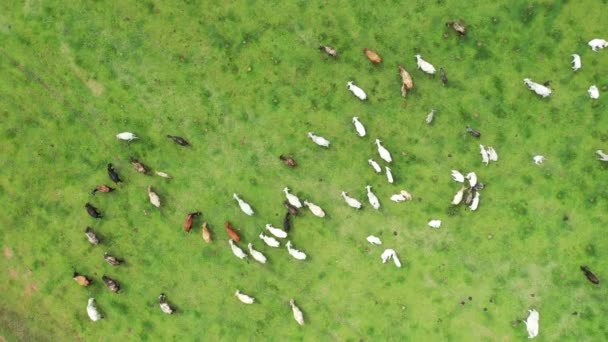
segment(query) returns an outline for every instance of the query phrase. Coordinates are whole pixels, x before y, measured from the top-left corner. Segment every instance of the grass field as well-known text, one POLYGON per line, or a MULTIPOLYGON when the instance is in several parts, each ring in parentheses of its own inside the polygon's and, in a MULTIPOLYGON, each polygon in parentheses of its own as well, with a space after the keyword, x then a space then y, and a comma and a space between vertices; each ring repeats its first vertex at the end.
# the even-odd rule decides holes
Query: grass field
POLYGON ((593 38, 608 38, 607 1, 457 1, 453 0, 393 2, 259 1, 24 1, 0 2, 0 248, 0 340, 17 341, 228 341, 232 340, 379 341, 509 341, 527 338, 523 320, 531 307, 540 310, 540 341, 607 341, 607 287, 588 283, 578 266, 587 264, 604 282, 608 277, 608 181, 608 164, 597 161, 593 151, 608 148, 608 51, 592 52, 586 43, 593 38), (282 224, 284 186, 322 206, 329 215, 322 220, 307 213, 293 220, 292 242, 310 256, 304 263, 291 259, 284 249, 266 248, 257 237, 265 223, 282 224), (449 204, 459 185, 450 178, 451 170, 474 171, 486 185, 477 212, 449 204), (238 260, 230 251, 222 224, 229 219, 240 231, 243 247, 250 241, 270 259, 266 265, 238 260), (367 166, 367 158, 378 159, 373 140, 379 137, 393 154, 393 186, 367 166), (366 201, 361 212, 347 207, 339 195, 344 190, 363 201, 368 183, 380 198, 382 208, 376 212, 366 201), (114 193, 89 195, 95 184, 110 183, 104 167, 111 161, 125 180, 114 193), (449 87, 415 69, 415 53, 448 72, 449 87), (540 82, 552 79, 553 96, 542 100, 522 84, 526 76, 540 82), (128 162, 129 155, 173 176, 171 180, 138 174, 128 162), (414 78, 415 88, 403 99, 397 65, 403 64, 414 78), (500 160, 484 167, 479 154, 479 144, 495 146, 500 160), (380 264, 382 249, 394 248, 401 257, 403 268, 380 264), (454 18, 466 20, 470 33, 462 39, 443 25, 454 18), (189 236, 181 229, 184 216, 195 209, 203 212, 189 236), (105 319, 94 323, 86 315, 87 298, 94 297, 105 319), (178 309, 176 316, 163 315, 156 299, 162 291, 178 309), (231 196, 236 191, 256 209, 253 217, 244 216, 231 196), (288 302, 292 297, 304 311, 306 325, 300 328, 293 319, 288 302), (118 280, 124 288, 120 294, 109 293, 100 280, 104 273, 118 280), (350 79, 367 91, 369 100, 360 102, 345 87, 350 79), (311 130, 332 141, 330 149, 318 148, 305 136, 311 130), (89 245, 82 231, 89 224, 103 237, 100 246, 89 245), (396 204, 387 199, 403 188, 413 193, 414 201, 396 204), (94 278, 93 286, 82 288, 70 278, 74 270, 94 278), (236 288, 255 297, 258 303, 245 307, 232 296, 236 288), (159 211, 149 203, 145 189, 151 184, 164 202, 159 211), (101 259, 105 250, 125 259, 127 264, 113 268, 101 259), (317 50, 319 43, 335 46, 342 56, 335 61, 317 50), (106 217, 93 221, 83 209, 85 201, 95 204, 106 217), (215 241, 208 246, 200 237, 201 221, 209 222, 215 241), (361 51, 366 46, 384 57, 381 66, 372 65, 361 51), (356 114, 365 125, 369 136, 358 138, 350 121, 356 114), (283 153, 292 153, 300 165, 290 170, 276 158, 283 153), (166 133, 184 136, 193 146, 184 149, 165 138, 166 133), (118 141, 114 135, 127 130, 142 137, 130 144, 118 141), (572 52, 582 55, 583 68, 574 74, 569 63, 572 52), (600 87, 600 100, 590 100, 585 90, 593 83, 600 87), (370 233, 382 238, 384 245, 376 248, 364 240, 370 233), (479 141, 463 130, 468 124, 483 132, 479 141), (444 220, 438 231, 425 226, 431 217, 444 220), (430 127, 423 120, 432 107, 438 110, 430 127), (542 153, 548 161, 537 167, 530 157, 542 153))

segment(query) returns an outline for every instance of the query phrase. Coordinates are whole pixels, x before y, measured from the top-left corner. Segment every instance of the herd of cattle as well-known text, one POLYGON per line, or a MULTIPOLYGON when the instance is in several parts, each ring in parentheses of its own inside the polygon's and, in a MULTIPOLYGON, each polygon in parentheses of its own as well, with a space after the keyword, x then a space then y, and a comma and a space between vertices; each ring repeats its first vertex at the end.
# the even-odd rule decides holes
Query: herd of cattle
MULTIPOLYGON (((308 200, 302 201, 286 187, 283 190, 286 199, 284 203, 287 210, 282 229, 269 224, 265 226, 268 235, 261 232, 258 237, 267 246, 275 248, 280 247, 280 239, 287 239, 291 226, 290 218, 298 213, 300 208, 307 207, 314 216, 321 218, 325 217, 325 211, 319 206, 308 200)), ((478 182, 476 172, 469 172, 464 175, 459 170, 452 170, 451 175, 454 181, 463 184, 454 196, 451 203, 457 205, 464 203, 473 211, 479 207, 480 192, 484 187, 484 183, 478 182)), ((240 259, 248 258, 248 254, 236 244, 241 240, 237 230, 232 227, 230 222, 225 222, 225 229, 229 238, 228 243, 233 254, 240 259)), ((529 310, 529 317, 524 321, 530 338, 537 337, 539 329, 539 313, 535 310, 529 310)), ((549 97, 552 93, 548 83, 539 84, 526 77, 523 82, 531 90, 542 97, 549 97)), ((402 80, 401 89, 402 96, 406 96, 408 91, 414 87, 413 79, 403 66, 399 65, 399 74, 402 80)), ((498 161, 498 154, 494 148, 480 145, 480 153, 485 164, 498 161)), ((419 54, 415 55, 418 70, 433 76, 436 72, 436 68, 419 54)), ((392 161, 392 155, 382 144, 382 140, 374 139, 380 159, 389 165, 392 161)), ((402 265, 394 249, 387 248, 380 255, 381 261, 385 263, 392 259, 397 268, 402 265)), ((305 252, 294 248, 292 243, 289 239, 285 244, 288 254, 296 260, 305 261, 307 257, 305 252)), ((232 195, 242 212, 249 216, 255 214, 252 206, 236 193, 232 195)), ((87 313, 91 320, 96 321, 102 318, 93 298, 89 298, 87 306, 87 313)), ((249 254, 254 260, 263 264, 267 262, 266 256, 249 242, 247 245, 249 254)), ((362 88, 349 81, 346 88, 362 101, 367 100, 367 94, 362 88)), ((307 135, 315 144, 328 149, 330 144, 329 139, 308 131, 307 135)), ((117 280, 103 274, 102 281, 109 290, 116 293, 120 291, 120 286, 117 280)), ((294 318, 299 325, 305 324, 303 314, 292 298, 289 302, 294 318)), ((162 313, 171 314, 176 311, 168 302, 165 294, 160 294, 158 300, 162 313)), ((359 200, 348 195, 347 191, 342 191, 341 195, 347 205, 356 209, 362 208, 363 204, 359 200)), ((366 190, 369 203, 376 210, 380 208, 380 201, 373 192, 371 185, 366 185, 366 190)), ((364 138, 368 131, 358 117, 353 117, 352 121, 357 135, 364 138)), ((412 196, 408 191, 402 190, 390 197, 390 201, 401 202, 412 200, 412 196)), ((150 186, 147 190, 150 203, 157 208, 161 206, 160 196, 150 186)), ((135 158, 130 158, 130 162, 136 171, 145 174, 150 174, 150 169, 135 158)), ((201 212, 187 213, 183 228, 186 232, 190 232, 194 220, 201 212)), ((237 289, 234 296, 244 304, 253 304, 256 299, 237 289)), ((366 48, 362 51, 372 63, 378 64, 382 62, 381 56, 376 52, 366 48)), ((107 172, 113 183, 122 183, 121 178, 112 164, 107 164, 107 172)), ((87 226, 85 232, 86 237, 91 244, 98 245, 100 240, 92 228, 87 226)), ((593 51, 608 47, 608 41, 601 39, 593 39, 589 44, 593 51)), ((92 217, 99 219, 103 216, 98 209, 90 203, 85 203, 86 212, 92 217)), ((452 28, 461 35, 465 35, 467 31, 465 24, 449 21, 446 25, 452 28)), ((586 266, 580 267, 589 281, 599 285, 599 278, 586 266)), ((74 272, 73 278, 79 285, 88 286, 91 282, 91 278, 74 272)), ((116 135, 119 140, 130 142, 139 138, 132 132, 123 132, 116 135)), ((202 237, 205 242, 212 243, 212 235, 205 221, 202 225, 202 237)), ((280 160, 289 167, 296 167, 297 163, 293 156, 280 155, 280 160)), ((114 188, 102 184, 94 188, 90 194, 113 192, 114 188)), ((104 260, 115 267, 124 261, 105 252, 104 260)), ((339 56, 337 50, 331 46, 321 45, 320 50, 335 58, 339 56)), ((189 142, 182 137, 171 135, 166 136, 180 146, 189 146, 189 142)), ((580 56, 574 53, 572 62, 574 71, 579 70, 582 65, 580 56)), ((382 166, 371 158, 367 161, 376 173, 382 173, 382 166)), ((591 98, 596 99, 600 96, 597 87, 594 85, 587 90, 591 98)), ((370 235, 366 240, 373 245, 381 245, 382 241, 378 237, 370 235)), ((388 166, 383 166, 389 184, 394 182, 391 170, 388 166)), ((438 219, 433 219, 428 222, 430 228, 440 228, 442 221, 438 219)), ((481 133, 467 125, 466 131, 476 138, 481 138, 481 133)), ((445 86, 449 83, 445 70, 440 68, 441 80, 445 86)), ((599 160, 608 162, 608 155, 598 149, 599 160)), ((535 164, 540 164, 546 159, 541 154, 533 157, 535 164)), ((434 118, 435 109, 426 116, 426 123, 431 124, 434 118)), ((157 176, 171 178, 166 172, 154 171, 157 176)))

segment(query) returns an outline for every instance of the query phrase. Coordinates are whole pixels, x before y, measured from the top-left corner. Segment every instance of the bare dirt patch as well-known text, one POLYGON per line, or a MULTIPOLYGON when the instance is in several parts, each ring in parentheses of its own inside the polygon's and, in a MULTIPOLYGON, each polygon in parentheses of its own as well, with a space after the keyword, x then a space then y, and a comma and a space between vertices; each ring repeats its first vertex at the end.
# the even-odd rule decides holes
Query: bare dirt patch
POLYGON ((8 247, 4 247, 3 252, 4 257, 8 259, 12 258, 13 255, 13 251, 8 247))

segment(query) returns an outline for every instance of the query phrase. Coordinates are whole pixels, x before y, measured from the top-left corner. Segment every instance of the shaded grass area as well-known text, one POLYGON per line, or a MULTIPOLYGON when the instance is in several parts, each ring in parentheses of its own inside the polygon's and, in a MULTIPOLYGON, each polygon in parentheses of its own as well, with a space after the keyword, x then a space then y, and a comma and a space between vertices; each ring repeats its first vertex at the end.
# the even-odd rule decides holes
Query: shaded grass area
POLYGON ((137 340, 272 339, 339 340, 380 339, 487 340, 525 338, 522 320, 532 306, 541 311, 541 335, 553 340, 605 339, 606 289, 589 285, 577 268, 586 263, 601 277, 608 273, 604 252, 608 189, 604 185, 607 166, 594 160, 593 150, 608 147, 605 97, 592 103, 584 91, 594 82, 605 92, 606 52, 592 53, 585 44, 606 26, 597 2, 493 3, 474 6, 454 1, 414 2, 410 4, 338 6, 322 2, 233 3, 220 6, 194 1, 178 3, 149 2, 112 4, 105 2, 65 5, 35 2, 0 4, 0 135, 0 179, 1 219, 0 298, 10 314, 2 314, 2 336, 17 339, 43 335, 55 340, 105 340, 109 336, 137 340), (305 264, 289 259, 284 250, 268 249, 255 237, 266 223, 280 224, 283 214, 281 189, 287 185, 301 198, 309 198, 329 212, 323 221, 308 214, 297 218, 291 240, 311 257, 305 264), (449 201, 458 187, 449 177, 450 169, 475 170, 486 185, 478 212, 450 208, 449 201), (239 228, 245 242, 251 241, 269 257, 269 265, 243 262, 231 256, 222 227, 226 219, 239 228), (395 186, 372 172, 365 160, 377 154, 372 139, 379 137, 394 155, 395 186), (340 190, 364 200, 366 184, 372 184, 384 207, 354 212, 340 201, 340 190), (200 237, 200 220, 189 236, 180 228, 186 212, 201 210, 217 241, 205 246, 200 237), (394 247, 404 262, 402 270, 380 264, 380 250, 363 240, 370 233, 381 237, 386 247, 394 247), (126 182, 114 193, 89 196, 91 187, 108 181, 104 165, 113 162, 126 182), (449 75, 448 87, 416 70, 413 55, 418 52, 449 75), (539 100, 521 84, 524 77, 553 81, 554 97, 539 100), (142 176, 131 169, 127 157, 134 156, 156 169, 172 174, 172 180, 142 176), (406 99, 400 98, 397 65, 402 63, 414 77, 415 87, 406 99), (488 168, 480 164, 478 143, 495 146, 501 160, 488 168), (471 34, 461 39, 444 27, 445 20, 465 18, 471 34), (93 324, 86 316, 86 298, 94 295, 106 320, 93 324), (288 302, 293 296, 304 311, 308 325, 300 329, 291 319, 288 302), (176 316, 162 316, 155 298, 164 291, 179 310, 176 316), (254 206, 257 214, 250 218, 241 213, 230 196, 236 191, 254 206), (346 81, 353 80, 369 93, 369 102, 361 103, 346 91, 346 81), (123 286, 123 294, 110 294, 99 280, 104 273, 116 278, 123 286), (332 140, 330 150, 317 149, 305 136, 311 130, 332 140), (416 197, 412 203, 392 204, 387 197, 404 187, 416 197), (92 276, 96 282, 89 288, 79 288, 70 277, 73 270, 92 276), (256 297, 260 304, 244 307, 232 297, 236 288, 256 297), (164 205, 159 211, 150 206, 145 190, 150 184, 159 192, 164 205), (81 208, 89 200, 101 209, 106 218, 93 222, 81 208), (91 247, 82 234, 88 224, 101 234, 103 245, 91 247), (276 160, 279 153, 293 153, 301 166, 289 171, 276 160), (315 50, 319 43, 337 46, 341 59, 331 60, 315 50), (384 63, 373 67, 360 52, 365 46, 381 53, 384 63), (113 268, 102 260, 104 250, 127 259, 125 267, 113 268), (355 136, 350 119, 356 114, 367 127, 369 138, 355 136), (128 129, 142 138, 131 144, 118 143, 113 135, 128 129), (187 137, 193 148, 183 149, 164 138, 167 133, 187 137), (583 69, 572 74, 568 56, 576 52, 583 57, 583 69), (425 224, 431 217, 445 220, 441 230, 429 230, 425 224), (483 132, 479 143, 463 131, 468 124, 483 132), (437 108, 436 120, 430 128, 423 121, 430 108, 437 108), (544 154, 548 161, 539 168, 530 161, 534 154, 544 154))

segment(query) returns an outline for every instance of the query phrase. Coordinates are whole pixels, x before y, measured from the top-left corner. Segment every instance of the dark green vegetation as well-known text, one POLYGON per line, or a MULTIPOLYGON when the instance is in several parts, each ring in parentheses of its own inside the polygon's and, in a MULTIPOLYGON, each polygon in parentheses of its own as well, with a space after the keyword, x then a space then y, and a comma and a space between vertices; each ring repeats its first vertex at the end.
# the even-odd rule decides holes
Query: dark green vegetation
POLYGON ((608 164, 595 161, 594 150, 608 150, 607 86, 608 50, 593 53, 586 44, 591 38, 607 38, 606 1, 480 2, 450 1, 337 4, 304 1, 244 2, 163 1, 3 2, 0 6, 0 233, 0 335, 10 340, 277 340, 514 340, 527 338, 522 320, 530 307, 540 310, 540 339, 567 341, 607 340, 608 222, 608 164), (284 250, 266 248, 256 236, 265 223, 280 225, 284 210, 282 188, 287 185, 302 198, 309 198, 329 212, 325 220, 308 214, 294 220, 292 242, 311 256, 305 263, 292 260, 284 250), (450 169, 475 170, 486 185, 478 212, 451 208, 449 202, 459 186, 450 179, 450 169), (230 253, 222 225, 230 219, 247 243, 251 241, 270 258, 266 266, 239 260, 230 253), (393 154, 395 185, 374 174, 366 162, 376 151, 372 141, 378 136, 393 154), (347 207, 338 196, 342 189, 362 200, 366 184, 372 184, 383 205, 378 213, 367 205, 360 213, 347 207), (381 248, 370 246, 363 238, 374 233, 399 253, 404 268, 380 264, 381 248), (95 184, 110 183, 104 166, 112 161, 125 181, 114 193, 89 195, 95 184), (415 70, 415 52, 449 74, 449 87, 415 70), (525 76, 540 82, 552 79, 553 97, 542 100, 523 86, 525 76), (175 178, 170 180, 137 174, 127 162, 130 155, 175 178), (413 76, 415 87, 404 100, 401 96, 397 65, 402 63, 413 76), (496 147, 500 161, 487 167, 480 161, 478 143, 496 147), (462 39, 444 26, 445 21, 463 18, 469 24, 469 35, 462 39), (93 324, 86 315, 86 300, 93 295, 106 319, 93 324), (163 291, 179 310, 175 316, 162 315, 156 299, 163 291), (257 211, 251 219, 239 211, 231 193, 239 192, 257 211), (287 304, 293 296, 304 312, 307 326, 298 327, 287 304), (345 89, 350 79, 367 91, 370 100, 363 104, 345 89), (412 203, 393 204, 387 197, 405 188, 416 197, 412 203), (305 137, 312 130, 332 141, 330 150, 320 149, 305 137), (186 213, 203 211, 189 236, 181 228, 186 213), (88 224, 101 234, 102 245, 92 247, 82 233, 88 224), (320 42, 337 47, 342 56, 334 61, 316 50, 320 42), (70 278, 74 270, 93 277, 94 285, 83 289, 70 278), (151 184, 164 201, 160 211, 150 205, 145 191, 151 184), (110 293, 101 283, 103 273, 122 284, 121 294, 110 293), (586 280, 578 266, 587 264, 603 281, 597 287, 586 280), (200 223, 208 221, 216 241, 208 246, 200 238, 200 223), (256 305, 244 306, 232 296, 236 288, 257 298, 256 305), (356 137, 350 119, 357 114, 370 134, 365 138, 356 137), (293 153, 300 166, 290 171, 277 158, 280 153, 293 153), (374 67, 362 54, 364 46, 378 52, 385 61, 374 67), (142 138, 128 145, 115 139, 116 132, 133 131, 142 138), (82 207, 89 200, 106 216, 94 222, 82 207), (105 250, 127 261, 114 269, 101 258, 105 250), (573 74, 569 63, 571 53, 580 53, 584 68, 573 74), (183 136, 193 145, 186 149, 165 138, 166 133, 183 136), (594 82, 600 89, 601 99, 591 102, 585 91, 594 82), (429 218, 442 218, 443 228, 433 231, 425 225, 429 218), (468 124, 483 132, 479 142, 463 131, 468 124), (537 153, 548 157, 544 165, 536 167, 530 158, 537 153), (431 108, 438 109, 432 127, 423 120, 431 108))

